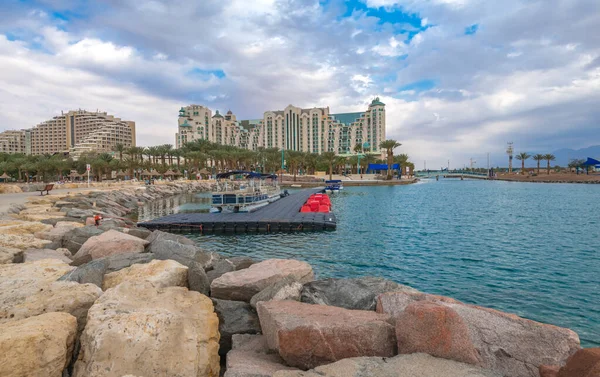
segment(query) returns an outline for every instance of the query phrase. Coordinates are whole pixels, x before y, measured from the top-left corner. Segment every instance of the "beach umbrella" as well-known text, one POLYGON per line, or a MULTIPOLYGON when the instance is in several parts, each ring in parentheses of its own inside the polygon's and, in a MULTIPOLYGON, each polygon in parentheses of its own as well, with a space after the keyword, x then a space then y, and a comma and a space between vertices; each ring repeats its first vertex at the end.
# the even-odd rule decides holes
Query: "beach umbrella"
POLYGON ((168 170, 163 174, 166 176, 173 176, 177 174, 175 173, 171 170, 170 169, 168 170))
POLYGON ((120 171, 115 175, 118 176, 126 176, 126 173, 125 173, 121 171, 120 171))
POLYGON ((152 175, 148 170, 144 170, 141 174, 143 176, 148 176, 152 175))
POLYGON ((161 174, 157 172, 157 171, 153 169, 150 173, 150 175, 155 176, 160 176, 161 174))
POLYGON ((209 172, 206 168, 204 168, 200 170, 199 173, 202 174, 210 174, 210 170, 209 172))
POLYGON ((3 182, 6 182, 8 178, 9 179, 12 177, 8 176, 5 172, 0 176, 0 179, 3 179, 3 182))
POLYGON ((69 175, 69 177, 74 178, 81 177, 81 175, 76 172, 78 171, 72 171, 69 175))

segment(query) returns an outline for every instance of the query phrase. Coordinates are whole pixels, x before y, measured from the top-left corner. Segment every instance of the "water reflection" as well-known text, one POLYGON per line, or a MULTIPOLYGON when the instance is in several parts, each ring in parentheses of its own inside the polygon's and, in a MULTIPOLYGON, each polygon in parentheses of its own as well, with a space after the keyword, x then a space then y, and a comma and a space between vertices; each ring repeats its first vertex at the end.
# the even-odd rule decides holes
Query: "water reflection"
POLYGON ((188 213, 192 212, 199 213, 205 213, 209 211, 210 207, 211 193, 205 192, 203 193, 194 193, 177 195, 169 198, 149 202, 138 208, 136 221, 146 221, 160 217, 178 213, 188 213))

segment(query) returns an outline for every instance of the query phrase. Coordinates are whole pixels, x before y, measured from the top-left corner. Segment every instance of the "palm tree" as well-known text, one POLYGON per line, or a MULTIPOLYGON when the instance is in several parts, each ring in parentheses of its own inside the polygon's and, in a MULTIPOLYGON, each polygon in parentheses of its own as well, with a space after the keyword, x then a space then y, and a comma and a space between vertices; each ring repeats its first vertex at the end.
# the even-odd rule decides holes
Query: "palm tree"
POLYGON ((328 152, 324 152, 321 154, 321 158, 328 164, 329 172, 329 180, 332 180, 333 166, 335 162, 337 157, 335 153, 330 151, 326 151, 328 152))
POLYGON ((522 152, 516 156, 516 159, 521 161, 522 163, 522 174, 525 174, 525 161, 531 157, 532 156, 525 152, 522 152))
POLYGON ((537 163, 537 173, 539 176, 540 170, 540 162, 545 159, 545 155, 539 154, 535 154, 533 157, 533 158, 537 163))
POLYGON ((362 144, 359 143, 354 146, 353 151, 357 153, 358 155, 358 153, 362 153, 363 152, 363 148, 362 144))
POLYGON ((401 144, 395 140, 390 139, 384 141, 380 143, 380 147, 381 149, 385 149, 387 154, 387 163, 388 167, 387 172, 387 180, 391 180, 392 178, 392 168, 394 160, 393 150, 398 147, 402 145, 401 144))
POLYGON ((554 155, 552 154, 545 154, 543 159, 547 161, 547 173, 549 176, 550 172, 550 162, 555 160, 556 159, 554 155))
POLYGON ((120 144, 116 144, 112 149, 113 151, 118 152, 119 156, 119 160, 122 161, 123 159, 123 154, 126 150, 125 146, 124 145, 119 143, 120 144))

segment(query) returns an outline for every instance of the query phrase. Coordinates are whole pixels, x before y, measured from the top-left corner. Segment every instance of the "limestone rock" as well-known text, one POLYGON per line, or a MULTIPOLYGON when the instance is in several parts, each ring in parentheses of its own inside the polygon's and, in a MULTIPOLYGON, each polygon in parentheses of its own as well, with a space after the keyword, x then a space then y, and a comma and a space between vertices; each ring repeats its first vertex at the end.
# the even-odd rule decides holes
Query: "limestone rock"
POLYGON ((144 228, 138 227, 125 227, 120 230, 124 233, 143 239, 147 238, 151 235, 151 231, 148 230, 144 228))
POLYGON ((105 274, 121 270, 121 269, 129 267, 134 264, 148 263, 155 257, 150 253, 128 253, 124 254, 118 254, 96 260, 83 264, 61 277, 59 280, 68 281, 74 281, 82 284, 89 283, 102 287, 103 280, 105 274))
POLYGON ((433 302, 420 301, 409 304, 403 313, 398 316, 396 322, 396 332, 399 354, 426 353, 433 356, 476 365, 482 364, 470 338, 469 331, 466 325, 460 317, 453 309, 433 302))
POLYGON ((0 188, 0 192, 1 194, 10 193, 21 193, 22 191, 20 187, 16 185, 1 185, 0 188))
POLYGON ((10 249, 14 249, 25 250, 31 248, 43 248, 47 245, 51 243, 51 241, 39 239, 30 234, 25 234, 19 235, 2 233, 2 228, 0 228, 0 247, 10 249))
POLYGON ((226 273, 247 268, 256 262, 250 258, 246 257, 235 257, 233 258, 221 259, 214 264, 213 269, 207 272, 207 276, 210 284, 215 279, 221 276, 226 273))
POLYGON ((248 268, 227 273, 214 280, 211 284, 211 295, 216 298, 244 301, 249 302, 253 296, 269 286, 289 276, 301 283, 305 283, 313 280, 314 276, 313 271, 311 266, 305 262, 295 260, 277 259, 270 259, 253 265, 248 268))
POLYGON ((208 296, 210 289, 210 284, 206 273, 201 263, 192 261, 190 261, 188 265, 188 281, 189 289, 203 294, 208 296))
POLYGON ((154 260, 146 264, 135 264, 119 271, 106 274, 103 281, 103 291, 114 287, 125 281, 149 281, 154 283, 158 287, 165 287, 176 286, 187 287, 187 282, 188 268, 175 261, 169 260, 164 261, 160 260, 154 260))
POLYGON ((400 355, 392 358, 366 357, 349 358, 331 364, 318 367, 313 370, 305 372, 279 371, 273 374, 273 377, 502 377, 501 375, 491 371, 481 369, 475 366, 438 358, 425 354, 412 354, 410 355, 400 355))
POLYGON ((0 233, 7 235, 32 235, 38 232, 42 232, 51 230, 52 226, 44 224, 38 222, 22 221, 2 221, 0 224, 0 233))
POLYGON ((232 337, 232 349, 242 351, 248 351, 264 353, 270 353, 271 351, 268 346, 266 339, 263 335, 253 334, 233 334, 232 337))
POLYGON ((569 358, 565 366, 561 368, 558 373, 558 377, 596 377, 600 376, 600 348, 591 348, 589 349, 583 349, 578 351, 569 358))
POLYGON ((576 333, 570 330, 521 318, 517 316, 486 308, 465 304, 451 298, 420 293, 394 292, 382 294, 378 297, 377 312, 391 315, 395 317, 402 315, 411 303, 423 301, 436 303, 454 310, 466 325, 469 331, 469 338, 477 351, 483 368, 494 370, 503 375, 514 377, 539 377, 538 369, 542 365, 564 365, 568 357, 579 349, 579 338, 576 333))
POLYGON ((103 231, 93 226, 83 226, 85 227, 75 229, 71 232, 67 233, 64 237, 62 243, 62 247, 67 248, 74 256, 84 243, 91 237, 99 235, 103 233, 103 231))
POLYGON ((0 324, 0 377, 63 377, 63 371, 71 360, 77 328, 77 320, 72 316, 66 313, 48 313, 8 323, 0 324))
POLYGON ((165 240, 174 241, 178 243, 183 244, 194 246, 195 245, 193 241, 183 236, 170 233, 157 230, 155 230, 145 239, 152 244, 155 241, 165 240))
POLYGON ((23 254, 23 260, 25 263, 45 259, 56 259, 68 264, 72 262, 71 257, 71 253, 66 249, 53 250, 51 249, 27 249, 23 254))
POLYGON ((250 301, 251 306, 255 308, 257 303, 263 301, 280 301, 287 300, 300 301, 301 293, 303 288, 302 284, 287 276, 286 278, 264 289, 252 297, 250 301))
POLYGON ((184 244, 167 239, 162 238, 151 242, 147 247, 147 251, 153 253, 156 259, 166 260, 167 259, 171 259, 191 268, 193 262, 199 263, 205 269, 210 268, 220 257, 215 253, 208 253, 193 245, 184 244))
POLYGON ((363 278, 345 279, 327 279, 310 282, 303 286, 301 301, 306 303, 336 306, 348 309, 371 310, 375 310, 376 304, 376 299, 379 294, 395 291, 418 292, 418 291, 410 287, 402 285, 386 279, 373 277, 361 277, 363 278))
POLYGON ((23 261, 23 250, 15 248, 10 247, 0 246, 0 264, 19 263, 23 261))
POLYGON ((142 253, 148 242, 139 238, 119 232, 115 230, 111 230, 99 235, 91 237, 85 242, 74 256, 74 260, 82 259, 90 256, 92 260, 117 254, 130 253, 142 253))
POLYGON ((125 282, 105 292, 90 309, 86 327, 81 337, 81 349, 73 373, 73 377, 121 376, 131 374, 147 377, 178 376, 195 376, 218 377, 219 370, 218 341, 219 343, 218 320, 209 298, 181 287, 157 288, 150 282, 125 282))
POLYGON ((539 373, 540 377, 558 377, 559 369, 560 371, 560 366, 553 366, 543 365, 539 367, 539 373))
POLYGON ((242 351, 232 350, 227 355, 226 363, 227 367, 224 377, 270 377, 279 371, 285 371, 289 370, 298 371, 298 368, 289 367, 284 364, 282 359, 276 354, 270 354, 258 353, 250 351, 242 351))
POLYGON ((305 369, 311 368, 346 358, 362 356, 373 356, 390 357, 396 354, 396 338, 393 326, 388 323, 390 317, 370 311, 352 310, 322 305, 314 305, 291 301, 271 301, 267 302, 259 302, 257 306, 261 327, 270 348, 278 351, 280 355, 288 365, 305 369))
POLYGON ((68 222, 58 223, 63 225, 52 228, 48 230, 35 233, 35 236, 41 239, 48 240, 54 242, 61 242, 65 235, 73 230, 73 229, 81 227, 81 224, 75 223, 68 222), (72 224, 77 224, 73 226, 72 224))
POLYGON ((225 356, 232 348, 232 336, 235 334, 255 334, 260 333, 261 329, 258 317, 254 309, 247 302, 212 299, 216 313, 219 319, 220 344, 219 353, 225 356))

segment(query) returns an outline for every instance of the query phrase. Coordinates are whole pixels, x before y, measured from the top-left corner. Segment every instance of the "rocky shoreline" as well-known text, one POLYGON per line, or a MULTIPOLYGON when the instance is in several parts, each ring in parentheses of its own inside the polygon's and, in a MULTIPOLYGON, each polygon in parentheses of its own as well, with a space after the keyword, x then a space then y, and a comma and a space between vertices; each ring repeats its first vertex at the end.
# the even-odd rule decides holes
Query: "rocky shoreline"
POLYGON ((365 377, 369 376, 426 377, 592 377, 600 375, 600 349, 581 349, 578 335, 571 330, 528 320, 509 314, 426 293, 381 278, 327 279, 316 280, 311 266, 303 261, 282 259, 254 260, 246 257, 228 258, 202 250, 184 236, 138 228, 127 216, 142 203, 186 192, 211 190, 211 185, 205 182, 175 183, 154 186, 122 188, 118 190, 32 198, 28 204, 12 207, 10 217, 0 220, 0 376, 89 377, 103 376, 130 377, 188 376, 267 377, 365 377), (106 219, 96 228, 89 218, 101 213, 106 219))

